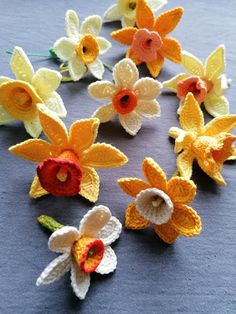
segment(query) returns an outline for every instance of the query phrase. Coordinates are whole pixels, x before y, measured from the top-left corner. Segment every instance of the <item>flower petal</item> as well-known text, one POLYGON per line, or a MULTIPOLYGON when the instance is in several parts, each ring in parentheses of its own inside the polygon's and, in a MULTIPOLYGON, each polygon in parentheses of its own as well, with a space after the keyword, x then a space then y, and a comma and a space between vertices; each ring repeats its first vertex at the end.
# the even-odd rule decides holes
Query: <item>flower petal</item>
POLYGON ((204 75, 204 68, 202 63, 200 60, 190 53, 186 51, 182 51, 181 58, 181 63, 185 70, 191 74, 201 77, 205 76, 204 75))
POLYGON ((122 230, 122 226, 120 222, 116 217, 112 216, 106 225, 102 228, 98 234, 98 238, 103 241, 104 245, 106 246, 111 244, 116 241, 119 237, 122 230))
POLYGON ((149 184, 140 179, 136 178, 122 178, 118 180, 118 183, 123 192, 133 197, 136 197, 141 191, 151 187, 149 184))
POLYGON ((155 80, 147 77, 148 78, 142 78, 137 81, 134 86, 134 90, 138 98, 138 99, 145 100, 153 100, 159 96, 161 91, 162 85, 162 84, 155 80))
POLYGON ((38 177, 37 174, 36 174, 31 185, 30 192, 29 191, 29 196, 34 199, 41 197, 45 195, 47 195, 50 193, 48 192, 47 191, 43 189, 41 185, 38 177))
POLYGON ((62 118, 66 117, 67 113, 67 111, 65 107, 62 99, 58 93, 57 92, 53 92, 49 97, 43 99, 43 101, 47 108, 48 108, 52 111, 56 113, 60 118, 62 118))
POLYGON ((236 115, 228 115, 226 116, 220 116, 211 120, 210 122, 205 125, 204 131, 204 135, 207 136, 213 136, 218 134, 222 132, 229 132, 234 128, 236 127, 236 115))
POLYGON ((109 246, 105 248, 105 252, 104 253, 103 258, 99 265, 96 269, 95 272, 101 274, 108 274, 112 272, 116 269, 117 263, 117 258, 115 253, 111 247, 109 246))
POLYGON ((105 69, 102 61, 98 59, 96 60, 92 63, 87 65, 89 70, 95 78, 100 79, 102 79, 105 69))
POLYGON ((153 11, 155 12, 159 10, 164 6, 167 4, 167 0, 146 0, 148 4, 152 10, 153 11))
POLYGON ((127 207, 125 217, 125 226, 127 229, 131 229, 135 230, 144 229, 148 228, 150 226, 150 222, 148 221, 140 215, 136 208, 136 203, 134 202, 127 207))
POLYGON ((190 179, 192 175, 192 170, 194 157, 190 152, 186 150, 187 151, 183 151, 177 158, 176 163, 178 171, 180 174, 180 176, 182 176, 187 179, 190 179))
POLYGON ((88 86, 88 92, 91 97, 95 99, 112 99, 118 91, 118 88, 112 83, 108 81, 98 81, 93 83, 88 86))
POLYGON ((120 20, 122 16, 118 6, 119 5, 115 4, 113 5, 107 9, 107 10, 104 14, 104 20, 106 21, 110 21, 108 20, 113 21, 120 20))
POLYGON ((66 20, 66 32, 69 38, 70 38, 76 41, 79 39, 79 20, 77 15, 75 11, 71 10, 68 10, 66 13, 65 22, 66 20))
POLYGON ((1 105, 0 106, 0 125, 3 125, 8 124, 15 120, 14 118, 13 118, 6 112, 5 111, 1 105))
POLYGON ((166 175, 159 165, 151 158, 146 157, 143 162, 142 167, 142 169, 144 176, 148 181, 152 187, 155 187, 165 192, 167 187, 167 182, 166 175))
POLYGON ((47 97, 51 96, 51 95, 60 85, 62 77, 60 73, 57 71, 52 70, 45 68, 40 68, 35 74, 33 78, 32 84, 33 84, 37 92, 41 98, 47 97))
POLYGON ((181 63, 181 47, 180 43, 176 40, 172 38, 164 38, 163 40, 163 44, 161 48, 159 53, 164 57, 168 59, 173 62, 178 63, 178 64, 181 63))
POLYGON ((132 49, 128 49, 127 53, 126 54, 126 58, 128 58, 132 60, 135 64, 136 65, 138 65, 142 63, 142 61, 138 59, 138 58, 134 53, 132 49))
POLYGON ((171 223, 175 230, 181 234, 185 236, 190 237, 197 235, 201 232, 201 220, 196 211, 194 210, 190 207, 186 205, 182 204, 178 204, 175 208, 171 218, 171 223))
POLYGON ((70 60, 73 56, 75 52, 75 45, 76 45, 74 40, 70 38, 64 37, 63 37, 59 39, 54 43, 54 48, 57 55, 61 60, 66 61, 70 60))
POLYGON ((167 222, 167 223, 160 225, 154 225, 154 229, 157 234, 165 243, 170 244, 174 243, 177 238, 178 238, 179 234, 172 226, 170 222, 167 222))
POLYGON ((167 188, 167 193, 170 197, 173 202, 176 203, 191 203, 195 197, 196 193, 196 186, 193 181, 189 180, 184 179, 186 178, 177 177, 173 177, 168 181, 167 188))
POLYGON ((80 191, 79 194, 90 201, 91 202, 95 203, 97 201, 99 193, 99 177, 96 171, 92 168, 83 167, 82 169, 82 173, 83 175, 80 187, 80 191))
POLYGON ((221 45, 217 47, 206 60, 205 65, 205 76, 206 76, 208 80, 213 80, 215 79, 222 74, 225 70, 225 49, 224 45, 221 45))
POLYGON ((20 80, 22 80, 31 83, 34 74, 34 70, 32 65, 29 59, 21 47, 15 47, 11 59, 10 64, 12 72, 15 74, 17 79, 20 80))
POLYGON ((113 105, 114 104, 109 104, 100 107, 93 113, 92 117, 97 118, 100 120, 100 123, 104 123, 110 121, 117 113, 113 105))
POLYGON ((132 112, 128 114, 123 115, 119 115, 120 122, 123 127, 127 133, 128 133, 133 136, 134 136, 137 134, 141 127, 141 118, 137 113, 133 111, 134 112, 132 112))
POLYGON ((182 17, 184 11, 182 7, 178 7, 171 10, 165 12, 158 16, 154 26, 154 30, 156 31, 163 37, 170 33, 171 32, 175 29, 179 22, 182 17))
POLYGON ((70 253, 66 253, 64 254, 59 256, 55 259, 46 267, 37 280, 36 283, 37 286, 48 284, 49 284, 58 280, 66 273, 70 270, 71 266, 71 257, 70 253))
POLYGON ((102 20, 100 16, 96 15, 93 15, 88 17, 82 22, 81 26, 80 33, 84 35, 87 34, 89 34, 96 37, 100 33, 102 25, 102 20))
POLYGON ((103 37, 97 37, 96 39, 98 43, 99 47, 99 54, 105 54, 112 46, 110 42, 103 37))
POLYGON ((139 77, 139 73, 137 68, 135 64, 131 59, 126 58, 118 62, 114 67, 113 72, 113 76, 115 83, 115 84, 118 88, 122 88, 133 89, 134 84, 135 84, 139 77))
POLYGON ((86 66, 84 64, 80 59, 75 56, 71 59, 69 60, 68 65, 69 72, 73 81, 78 81, 82 78, 83 78, 87 70, 86 66))
POLYGON ((4 76, 0 76, 0 85, 4 83, 6 83, 12 81, 12 79, 4 76))
POLYGON ((131 46, 130 45, 132 44, 134 36, 138 30, 134 27, 128 27, 126 28, 120 29, 111 33, 111 37, 115 40, 121 43, 122 44, 131 46))
POLYGON ((70 252, 73 244, 79 237, 79 232, 76 227, 66 226, 53 232, 49 239, 48 244, 49 249, 54 252, 59 253, 65 253, 70 252))
POLYGON ((137 1, 136 12, 136 23, 139 29, 144 28, 151 30, 152 30, 155 21, 155 17, 151 9, 146 1, 143 0, 139 1, 141 0, 137 1))
POLYGON ((186 132, 181 129, 177 127, 171 127, 169 130, 169 136, 175 139, 177 139, 180 135, 181 137, 183 133, 184 133, 186 132))
POLYGON ((125 164, 128 160, 126 156, 119 150, 113 146, 108 144, 102 143, 97 143, 92 145, 89 149, 84 152, 82 158, 81 163, 89 167, 108 168, 121 166, 125 164))
POLYGON ((30 121, 24 121, 24 125, 27 132, 29 134, 34 138, 38 138, 42 131, 42 129, 39 118, 37 116, 36 118, 30 121))
POLYGON ((139 100, 138 103, 137 107, 135 109, 136 112, 141 116, 148 119, 152 119, 155 118, 160 117, 160 106, 156 100, 139 100))
POLYGON ((108 207, 101 205, 100 206, 96 206, 91 209, 87 213, 83 218, 80 223, 79 230, 80 235, 92 237, 96 238, 101 230, 109 221, 111 217, 111 213, 108 207))
POLYGON ((163 56, 162 56, 158 53, 157 52, 157 56, 156 60, 155 60, 151 62, 146 63, 147 66, 150 73, 152 77, 156 78, 159 74, 162 68, 164 63, 164 59, 163 56))
POLYGON ((72 262, 71 271, 71 284, 74 292, 77 297, 82 300, 85 298, 89 288, 90 284, 90 274, 88 274, 80 270, 79 266, 74 262, 72 262))
POLYGON ((194 97, 192 93, 188 93, 186 97, 185 101, 180 113, 180 119, 179 117, 180 124, 183 129, 187 131, 193 131, 199 133, 203 132, 204 124, 204 118, 200 106, 197 101, 194 97))
POLYGON ((134 27, 135 25, 135 18, 129 18, 125 16, 122 16, 121 18, 121 22, 122 28, 134 27))
POLYGON ((207 97, 204 101, 205 108, 208 113, 214 117, 225 115, 228 115, 229 113, 229 105, 228 101, 225 96, 220 96, 220 97, 213 94, 209 95, 207 97))
POLYGON ((181 73, 177 75, 172 78, 172 79, 165 81, 162 83, 164 88, 166 88, 175 93, 177 92, 177 85, 179 81, 180 83, 180 81, 189 77, 189 75, 185 73, 181 73))

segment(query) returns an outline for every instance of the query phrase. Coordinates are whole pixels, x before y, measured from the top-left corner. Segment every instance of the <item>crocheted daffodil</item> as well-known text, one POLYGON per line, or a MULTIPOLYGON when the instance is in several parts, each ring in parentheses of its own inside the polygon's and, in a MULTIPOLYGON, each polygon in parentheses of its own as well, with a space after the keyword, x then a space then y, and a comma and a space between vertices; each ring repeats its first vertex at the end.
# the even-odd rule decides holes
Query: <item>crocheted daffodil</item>
POLYGON ((31 187, 30 194, 31 198, 37 198, 50 193, 55 196, 73 196, 79 194, 92 202, 97 202, 99 191, 99 178, 94 168, 110 168, 124 165, 128 160, 125 155, 113 146, 103 143, 94 144, 97 134, 99 123, 98 119, 92 119, 79 120, 73 123, 68 134, 66 127, 63 123, 57 116, 50 113, 45 106, 39 104, 38 107, 40 121, 44 132, 49 139, 50 143, 40 139, 36 140, 29 140, 13 146, 9 149, 12 153, 20 157, 35 162, 42 162, 38 165, 36 174, 31 187))
POLYGON ((168 182, 165 174, 158 164, 151 158, 145 158, 142 166, 142 170, 147 182, 137 178, 122 178, 118 180, 120 188, 127 194, 135 198, 135 201, 133 202, 127 207, 126 212, 125 224, 127 229, 143 229, 147 228, 152 224, 154 224, 154 230, 163 241, 169 244, 173 243, 179 235, 183 235, 187 237, 191 237, 197 235, 201 232, 201 220, 197 213, 192 208, 187 205, 193 201, 196 193, 196 187, 193 181, 179 177, 172 177, 168 182))
POLYGON ((134 61, 137 66, 145 61, 150 73, 153 77, 157 77, 164 64, 164 57, 176 63, 181 63, 181 47, 179 41, 165 36, 174 30, 181 18, 183 13, 183 8, 179 7, 161 14, 156 20, 152 11, 145 0, 137 0, 136 17, 137 28, 133 27, 129 27, 118 30, 111 33, 113 39, 125 45, 131 46, 126 55, 134 61))
POLYGON ((164 87, 176 93, 178 98, 180 99, 180 105, 178 111, 180 114, 182 106, 187 95, 190 91, 192 93, 199 104, 203 103, 207 112, 214 117, 229 114, 229 105, 227 99, 223 96, 228 86, 228 81, 225 75, 223 74, 225 70, 225 49, 223 45, 220 45, 206 60, 204 66, 201 61, 191 54, 185 51, 182 52, 182 65, 188 73, 181 73, 169 80, 162 83, 164 87))
POLYGON ((37 103, 43 103, 51 110, 61 117, 66 117, 66 110, 60 95, 54 91, 59 87, 62 78, 59 72, 43 68, 39 69, 35 74, 33 68, 28 58, 22 48, 18 47, 15 47, 13 53, 10 64, 12 72, 16 75, 16 80, 6 77, 0 77, 0 125, 8 124, 16 120, 23 121, 26 131, 33 137, 38 137, 42 131, 37 108, 37 103))
POLYGON ((67 37, 63 37, 57 40, 54 45, 54 48, 57 55, 61 60, 68 63, 68 70, 73 81, 78 81, 85 75, 87 71, 90 71, 95 78, 102 79, 104 68, 103 62, 98 58, 100 54, 105 54, 111 47, 111 43, 104 38, 97 35, 100 33, 102 22, 101 17, 97 15, 89 16, 83 21, 79 31, 79 20, 76 12, 72 10, 68 10, 66 13, 66 27, 67 37))
MULTIPOLYGON (((136 22, 136 12, 137 0, 116 0, 117 3, 108 8, 104 15, 104 20, 107 21, 114 21, 121 20, 122 27, 131 27, 135 26, 136 22)), ((149 5, 153 12, 155 12, 162 8, 163 6, 167 4, 167 0, 147 0, 148 5, 149 5)))
POLYGON ((37 286, 51 283, 61 278, 66 272, 71 271, 71 285, 76 296, 80 299, 84 299, 90 286, 90 274, 94 272, 101 274, 108 274, 116 270, 117 260, 116 254, 110 246, 114 241, 118 239, 121 232, 122 226, 118 219, 111 215, 110 210, 104 206, 98 206, 90 210, 83 218, 80 223, 79 229, 70 226, 66 226, 54 232, 49 239, 48 244, 50 250, 57 253, 63 253, 51 262, 44 270, 37 280, 36 284, 37 286))
POLYGON ((233 157, 235 152, 233 142, 236 141, 236 136, 229 133, 236 125, 236 115, 228 115, 217 117, 204 126, 204 119, 203 114, 196 99, 191 92, 186 97, 180 113, 180 123, 182 129, 174 127, 170 128, 169 133, 170 136, 175 139, 175 152, 180 154, 177 159, 177 168, 181 176, 187 178, 191 178, 193 161, 196 159, 202 170, 219 184, 226 185, 225 181, 221 174, 221 170, 224 162, 228 159, 234 159, 233 157))
POLYGON ((160 107, 156 99, 161 91, 162 85, 157 81, 151 78, 143 78, 139 79, 139 73, 135 64, 129 59, 127 58, 122 60, 114 66, 113 72, 114 84, 108 81, 95 82, 90 85, 88 89, 90 95, 95 99, 107 99, 111 103, 101 106, 93 115, 93 117, 97 117, 102 123, 110 120, 117 114, 118 114, 120 122, 124 129, 131 135, 135 136, 141 127, 141 119, 142 117, 150 119, 155 118, 160 116, 160 107))

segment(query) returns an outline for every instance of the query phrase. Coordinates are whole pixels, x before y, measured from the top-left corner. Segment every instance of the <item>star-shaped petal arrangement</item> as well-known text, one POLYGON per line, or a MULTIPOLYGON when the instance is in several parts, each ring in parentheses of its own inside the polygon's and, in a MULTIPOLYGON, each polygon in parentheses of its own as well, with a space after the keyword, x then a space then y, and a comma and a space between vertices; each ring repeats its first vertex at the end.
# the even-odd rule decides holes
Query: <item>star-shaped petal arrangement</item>
POLYGON ((34 178, 30 192, 31 198, 37 198, 50 193, 55 196, 73 196, 79 194, 92 202, 96 202, 99 194, 99 178, 97 173, 94 168, 111 168, 124 165, 128 160, 126 156, 120 151, 111 145, 103 143, 98 143, 94 144, 97 135, 99 124, 99 120, 95 118, 82 120, 78 120, 72 124, 68 133, 65 125, 56 115, 52 115, 50 111, 43 105, 39 103, 38 108, 40 121, 44 131, 50 142, 40 139, 28 140, 14 146, 9 149, 12 153, 22 158, 35 162, 40 162, 37 168, 37 173, 34 178))
POLYGON ((168 181, 164 172, 156 162, 151 158, 145 158, 143 162, 142 169, 146 181, 136 178, 122 178, 118 180, 119 187, 127 194, 136 199, 126 208, 125 223, 126 228, 136 230, 148 228, 153 223, 154 229, 158 236, 166 243, 171 244, 181 235, 188 237, 197 236, 201 231, 201 220, 196 211, 187 205, 192 202, 195 197, 196 191, 196 186, 193 181, 177 176, 172 178, 168 181))
POLYGON ((167 81, 163 82, 163 86, 177 94, 177 96, 180 100, 180 103, 178 113, 180 113, 185 99, 188 93, 191 92, 199 104, 204 103, 205 109, 211 116, 215 117, 229 114, 229 105, 228 101, 224 95, 229 85, 229 81, 224 73, 225 71, 225 49, 224 45, 221 45, 215 49, 206 60, 204 65, 200 60, 190 53, 182 50, 182 59, 181 64, 187 73, 181 73, 167 81))
POLYGON ((205 125, 203 114, 197 101, 194 97, 192 93, 188 93, 181 110, 179 119, 182 129, 175 127, 170 128, 169 133, 170 136, 175 139, 175 152, 180 154, 177 158, 177 168, 181 176, 189 179, 192 175, 192 169, 193 161, 196 160, 203 171, 220 185, 226 185, 225 181, 221 173, 224 162, 229 159, 234 159, 235 155, 235 151, 233 143, 236 141, 236 137, 229 132, 236 127, 236 115, 228 115, 220 116, 215 118, 205 125))
POLYGON ((131 46, 126 55, 126 57, 131 58, 137 66, 142 63, 146 63, 150 73, 154 77, 158 76, 164 64, 164 57, 175 63, 181 63, 181 44, 176 40, 166 36, 175 29, 181 18, 183 13, 183 8, 179 7, 163 13, 156 19, 151 9, 145 0, 137 0, 136 17, 137 28, 135 27, 129 27, 118 30, 111 33, 113 39, 125 45, 131 46))
POLYGON ((6 77, 0 77, 0 125, 8 124, 16 120, 23 121, 26 131, 33 137, 38 137, 42 131, 42 127, 40 123, 37 107, 37 103, 42 103, 48 107, 53 112, 57 114, 61 118, 65 117, 67 113, 62 100, 56 90, 60 85, 62 77, 60 73, 46 68, 40 68, 35 74, 33 67, 23 49, 19 47, 15 47, 13 53, 10 64, 12 72, 16 75, 16 80, 6 77))

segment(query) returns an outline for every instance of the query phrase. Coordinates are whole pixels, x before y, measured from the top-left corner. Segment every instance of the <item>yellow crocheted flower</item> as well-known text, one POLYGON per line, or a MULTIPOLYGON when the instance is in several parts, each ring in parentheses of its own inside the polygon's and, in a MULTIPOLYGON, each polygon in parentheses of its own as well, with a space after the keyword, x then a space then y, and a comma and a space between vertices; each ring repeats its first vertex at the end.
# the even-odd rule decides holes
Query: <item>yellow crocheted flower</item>
POLYGON ((66 13, 66 27, 67 37, 63 37, 57 40, 54 45, 54 48, 57 55, 61 60, 68 63, 68 70, 73 81, 79 81, 89 70, 97 79, 102 79, 104 71, 104 66, 101 60, 98 59, 99 55, 105 54, 111 47, 111 43, 104 38, 98 36, 100 32, 102 24, 101 16, 95 15, 87 17, 82 23, 79 30, 79 20, 76 12, 72 10, 68 10, 66 13))
POLYGON ((40 121, 44 131, 50 142, 39 139, 29 140, 13 146, 9 149, 12 153, 22 158, 35 162, 41 162, 37 168, 37 173, 34 178, 30 192, 31 198, 37 198, 50 193, 56 196, 71 196, 79 194, 92 202, 97 202, 99 191, 99 178, 97 173, 94 168, 110 168, 124 165, 128 160, 125 155, 113 146, 103 143, 99 143, 93 144, 96 138, 99 125, 99 120, 94 118, 82 120, 78 120, 72 124, 68 133, 65 125, 57 116, 51 114, 44 105, 38 104, 38 109, 40 121))
POLYGON ((28 58, 22 48, 18 47, 15 47, 13 53, 10 64, 12 71, 16 75, 16 80, 6 77, 0 77, 0 125, 4 125, 10 123, 15 120, 19 120, 23 121, 27 132, 33 137, 38 137, 42 130, 38 114, 37 105, 39 103, 43 103, 51 110, 61 117, 66 117, 66 110, 60 95, 54 91, 59 87, 62 78, 59 72, 43 68, 39 69, 35 74, 33 68, 28 58))
POLYGON ((183 8, 179 7, 163 13, 155 20, 155 16, 145 0, 137 0, 136 19, 137 27, 129 27, 118 30, 111 33, 113 39, 125 45, 131 46, 126 55, 126 57, 130 58, 138 65, 144 62, 147 66, 151 75, 154 77, 158 76, 164 64, 164 57, 176 63, 181 63, 181 45, 177 40, 165 36, 173 31, 181 19, 183 12, 183 8))
POLYGON ((225 69, 225 47, 221 45, 215 49, 205 61, 205 65, 197 58, 188 52, 184 51, 182 53, 182 59, 181 63, 183 67, 188 73, 181 73, 167 81, 163 82, 163 86, 177 94, 177 95, 180 100, 180 105, 178 111, 179 114, 187 94, 191 91, 199 104, 204 103, 205 108, 209 114, 215 117, 229 114, 229 105, 227 99, 223 96, 228 87, 228 81, 224 73, 225 69))
POLYGON ((145 158, 142 166, 142 170, 147 182, 137 178, 122 178, 118 180, 118 183, 123 192, 135 198, 135 201, 130 204, 126 210, 125 223, 127 229, 143 229, 148 228, 150 224, 154 224, 154 230, 163 241, 169 244, 173 243, 179 235, 183 235, 187 237, 191 237, 197 235, 201 232, 201 220, 196 211, 187 205, 193 201, 196 193, 196 187, 193 181, 179 177, 172 177, 168 182, 165 174, 158 164, 151 158, 145 158))
POLYGON ((182 129, 175 127, 170 128, 169 133, 170 136, 175 139, 175 152, 180 153, 177 159, 177 167, 180 175, 186 178, 191 178, 193 161, 196 159, 199 165, 205 173, 213 179, 219 184, 226 185, 225 181, 221 174, 221 170, 224 162, 228 159, 234 159, 235 153, 233 143, 236 139, 236 136, 229 133, 236 125, 236 115, 228 115, 216 117, 204 126, 204 117, 198 103, 194 97, 193 94, 189 93, 186 98, 180 113, 180 124, 182 129))
MULTIPOLYGON (((108 8, 104 15, 104 20, 107 21, 114 21, 121 20, 122 27, 131 27, 135 26, 136 20, 136 12, 137 0, 116 0, 117 3, 108 8)), ((149 5, 153 12, 157 11, 167 4, 167 0, 147 0, 148 5, 149 5)))

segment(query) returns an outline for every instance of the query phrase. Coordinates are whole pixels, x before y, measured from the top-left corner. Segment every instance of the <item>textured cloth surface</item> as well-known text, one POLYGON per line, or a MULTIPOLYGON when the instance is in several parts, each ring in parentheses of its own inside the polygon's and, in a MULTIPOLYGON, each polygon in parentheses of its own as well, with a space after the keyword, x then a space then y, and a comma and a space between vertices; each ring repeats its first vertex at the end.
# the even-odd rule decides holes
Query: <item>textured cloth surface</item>
MULTIPOLYGON (((119 239, 113 246, 118 260, 117 269, 113 274, 105 276, 95 274, 91 275, 92 284, 85 301, 79 301, 71 290, 69 273, 54 284, 42 287, 35 287, 36 279, 42 270, 57 255, 48 250, 47 245, 49 234, 37 224, 36 217, 41 214, 52 215, 64 225, 76 225, 93 205, 80 197, 72 198, 58 198, 47 196, 38 200, 30 200, 28 192, 35 169, 35 164, 23 160, 14 156, 7 151, 8 147, 29 138, 21 123, 6 127, 0 127, 0 197, 0 313, 94 313, 98 314, 139 313, 234 313, 236 309, 235 295, 236 291, 236 279, 235 275, 236 255, 235 229, 236 221, 235 201, 236 185, 236 171, 234 163, 225 165, 223 174, 228 184, 227 188, 218 186, 195 165, 193 179, 198 186, 198 193, 192 205, 202 218, 203 230, 199 237, 189 239, 179 238, 174 245, 168 246, 159 239, 152 228, 142 231, 124 231, 119 239)), ((103 204, 109 207, 113 214, 124 224, 125 209, 132 199, 123 194, 116 183, 116 179, 127 176, 139 177, 141 164, 145 156, 150 156, 158 162, 170 177, 175 170, 175 158, 173 141, 168 138, 168 131, 171 126, 178 126, 176 110, 179 102, 177 96, 166 93, 157 98, 161 106, 161 118, 151 121, 143 121, 143 127, 135 138, 128 135, 116 120, 100 126, 98 141, 112 144, 117 147, 129 157, 129 163, 123 167, 106 171, 100 170, 101 186, 98 204, 103 204)), ((5 49, 13 49, 14 44, 23 47, 26 52, 47 51, 59 37, 64 36, 64 15, 68 8, 76 10, 81 21, 90 14, 103 14, 108 7, 113 4, 114 0, 95 1, 73 0, 48 1, 24 0, 0 0, 0 75, 11 76, 9 64, 10 56, 5 54, 5 49)), ((236 113, 235 101, 236 63, 234 32, 236 1, 214 0, 185 1, 181 0, 170 0, 168 4, 162 11, 181 5, 185 7, 185 13, 181 22, 173 33, 173 37, 178 38, 184 49, 204 60, 220 43, 226 44, 227 76, 233 79, 233 83, 226 95, 231 105, 231 113, 236 113)), ((58 90, 68 111, 68 117, 64 120, 68 128, 77 119, 88 118, 99 106, 98 102, 89 98, 86 86, 95 80, 90 76, 81 82, 62 85, 58 90)), ((127 48, 111 40, 113 47, 102 59, 106 62, 113 65, 123 57, 127 48)), ((181 67, 167 61, 158 80, 164 81, 181 72, 181 67)), ((30 57, 34 68, 46 67, 57 69, 53 61, 30 57)), ((110 24, 106 24, 102 30, 101 35, 109 39, 109 32, 120 28, 120 22, 110 24)), ((148 75, 145 66, 140 68, 141 75, 148 75)), ((104 79, 111 80, 112 74, 107 70, 104 79)), ((210 118, 206 114, 206 122, 210 118)))

